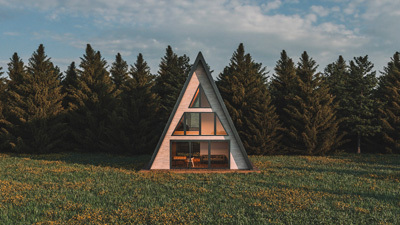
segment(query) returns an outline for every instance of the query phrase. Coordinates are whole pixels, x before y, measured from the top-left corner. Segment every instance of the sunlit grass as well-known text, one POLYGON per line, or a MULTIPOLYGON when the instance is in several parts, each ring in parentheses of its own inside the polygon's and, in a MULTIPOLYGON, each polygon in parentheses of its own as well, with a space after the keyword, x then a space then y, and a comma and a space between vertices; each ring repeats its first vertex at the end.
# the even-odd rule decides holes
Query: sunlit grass
POLYGON ((104 154, 88 154, 65 153, 36 156, 0 154, 0 224, 149 224, 275 224, 310 224, 314 223, 333 224, 400 224, 400 155, 342 155, 327 157, 289 156, 251 157, 252 162, 260 169, 261 173, 240 174, 236 173, 222 174, 204 174, 140 173, 139 171, 149 160, 150 156, 130 157, 116 156, 104 154))

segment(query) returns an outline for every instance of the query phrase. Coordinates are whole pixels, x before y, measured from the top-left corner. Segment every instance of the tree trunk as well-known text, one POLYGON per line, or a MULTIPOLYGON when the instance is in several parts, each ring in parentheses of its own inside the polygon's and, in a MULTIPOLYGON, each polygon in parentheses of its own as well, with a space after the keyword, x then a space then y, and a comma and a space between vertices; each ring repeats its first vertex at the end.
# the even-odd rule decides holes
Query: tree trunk
POLYGON ((361 149, 360 147, 361 139, 360 141, 361 137, 360 133, 358 133, 357 138, 357 153, 360 154, 361 153, 361 149))

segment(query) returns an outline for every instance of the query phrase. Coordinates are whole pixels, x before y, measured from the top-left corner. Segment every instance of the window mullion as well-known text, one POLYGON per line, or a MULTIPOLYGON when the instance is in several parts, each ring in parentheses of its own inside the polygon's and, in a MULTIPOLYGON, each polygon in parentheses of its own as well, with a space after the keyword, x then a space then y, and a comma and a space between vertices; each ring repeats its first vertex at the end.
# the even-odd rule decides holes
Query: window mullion
POLYGON ((202 108, 201 102, 202 104, 202 98, 201 94, 202 94, 201 86, 199 85, 198 91, 199 89, 198 93, 199 99, 199 108, 202 108))
POLYGON ((189 158, 192 158, 192 142, 190 141, 188 141, 189 145, 189 158))
POLYGON ((203 135, 201 133, 202 129, 201 124, 201 113, 198 113, 199 119, 199 135, 203 135))
POLYGON ((184 116, 183 123, 184 121, 183 127, 184 125, 184 135, 186 135, 186 114, 185 112, 183 116, 184 116))
POLYGON ((211 150, 211 142, 209 139, 208 144, 208 167, 210 170, 211 166, 211 156, 210 158, 211 150))
POLYGON ((214 137, 216 134, 216 113, 214 113, 214 137))

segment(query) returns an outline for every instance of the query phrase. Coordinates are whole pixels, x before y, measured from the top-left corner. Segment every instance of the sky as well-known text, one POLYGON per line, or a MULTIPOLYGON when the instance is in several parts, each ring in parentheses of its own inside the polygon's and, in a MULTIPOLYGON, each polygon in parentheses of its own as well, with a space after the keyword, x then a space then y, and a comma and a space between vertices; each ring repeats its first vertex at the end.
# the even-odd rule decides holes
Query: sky
POLYGON ((153 73, 157 73, 159 64, 169 44, 178 55, 185 54, 190 57, 192 63, 201 50, 215 77, 228 65, 233 53, 240 43, 244 44, 246 52, 251 54, 255 61, 267 67, 270 76, 274 73, 274 67, 282 50, 285 50, 296 63, 304 50, 319 64, 318 70, 323 71, 326 65, 335 61, 341 54, 347 62, 355 57, 368 55, 379 74, 396 51, 400 51, 400 1, 394 0, 323 0, 319 1, 305 0, 183 0, 63 0, 0 0, 0 66, 6 72, 9 59, 16 51, 25 63, 40 44, 44 44, 46 53, 63 72, 71 62, 75 61, 78 65, 88 43, 106 59, 110 66, 115 59, 115 55, 119 52, 129 65, 134 63, 138 54, 142 53, 153 73))

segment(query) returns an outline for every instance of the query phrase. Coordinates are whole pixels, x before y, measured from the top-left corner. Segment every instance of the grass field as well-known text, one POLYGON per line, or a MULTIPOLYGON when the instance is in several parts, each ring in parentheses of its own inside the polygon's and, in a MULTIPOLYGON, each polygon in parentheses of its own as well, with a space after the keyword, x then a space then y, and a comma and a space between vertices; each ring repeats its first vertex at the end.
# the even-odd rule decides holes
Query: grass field
POLYGON ((326 157, 285 156, 251 157, 252 162, 260 169, 262 173, 238 174, 183 174, 161 173, 140 173, 139 169, 151 158, 147 156, 135 157, 126 157, 101 154, 87 154, 68 153, 36 156, 0 154, 0 224, 149 224, 316 224, 400 224, 400 155, 343 155, 326 157))

